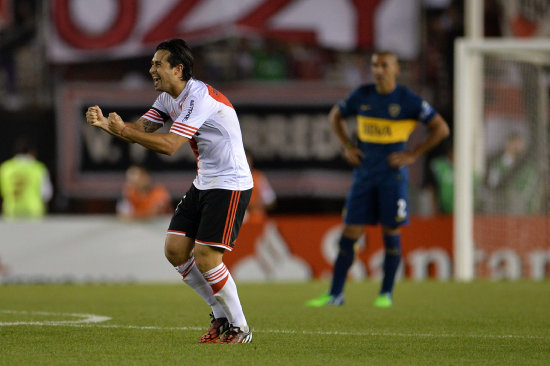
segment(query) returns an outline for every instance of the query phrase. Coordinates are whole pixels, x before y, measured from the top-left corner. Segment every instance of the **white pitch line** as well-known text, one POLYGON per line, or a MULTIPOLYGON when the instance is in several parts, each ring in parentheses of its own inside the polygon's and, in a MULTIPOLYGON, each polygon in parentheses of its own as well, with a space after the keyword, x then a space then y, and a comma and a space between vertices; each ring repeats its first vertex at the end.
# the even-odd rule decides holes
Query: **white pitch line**
MULTIPOLYGON (((84 328, 125 329, 150 330, 171 331, 199 331, 205 329, 202 327, 191 327, 187 326, 181 327, 141 326, 131 325, 103 324, 97 324, 111 319, 110 317, 88 314, 66 313, 32 312, 0 310, 0 313, 23 314, 30 314, 52 316, 70 316, 84 319, 76 320, 50 321, 30 321, 0 322, 0 326, 18 326, 22 325, 43 326, 58 326, 84 328)), ((387 337, 426 338, 461 338, 459 337, 486 339, 521 339, 550 340, 549 336, 538 336, 506 334, 502 335, 466 334, 457 334, 443 333, 439 334, 425 333, 374 332, 357 332, 335 331, 314 331, 306 330, 300 331, 280 329, 256 329, 252 328, 253 332, 261 333, 284 334, 318 335, 353 336, 387 337)))
MULTIPOLYGON (((71 317, 80 318, 77 320, 69 320, 47 321, 45 322, 53 325, 73 324, 84 323, 97 323, 107 321, 113 319, 110 317, 91 314, 73 313, 58 313, 52 312, 30 311, 0 310, 0 313, 12 314, 37 315, 43 316, 62 317, 71 317)), ((42 323, 40 322, 23 322, 26 323, 42 323)), ((38 325, 36 324, 29 324, 32 325, 38 325)), ((1 325, 5 323, 0 323, 1 325)))
MULTIPOLYGON (((317 335, 353 336, 390 337, 423 338, 460 338, 460 337, 488 339, 531 339, 550 340, 550 337, 522 335, 515 335, 511 334, 507 335, 457 334, 450 334, 444 333, 440 334, 420 333, 419 334, 411 333, 381 332, 352 332, 330 331, 301 331, 274 329, 253 329, 253 332, 262 333, 284 334, 295 335, 293 334, 310 335, 317 335)), ((82 324, 66 322, 67 323, 43 321, 45 322, 22 322, 0 322, 0 326, 18 326, 22 325, 43 326, 58 326, 82 328, 124 329, 150 330, 171 331, 197 331, 204 330, 204 327, 170 327, 148 326, 122 325, 105 325, 86 323, 82 324)))

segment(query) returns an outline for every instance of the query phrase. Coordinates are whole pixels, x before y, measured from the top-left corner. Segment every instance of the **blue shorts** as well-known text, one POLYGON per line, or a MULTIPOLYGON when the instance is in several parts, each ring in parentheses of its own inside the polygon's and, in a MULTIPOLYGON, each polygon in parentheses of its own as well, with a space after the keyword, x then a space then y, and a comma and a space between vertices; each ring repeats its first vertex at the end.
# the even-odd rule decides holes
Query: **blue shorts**
POLYGON ((391 227, 395 227, 408 224, 409 220, 408 205, 408 176, 401 174, 398 170, 382 177, 376 177, 373 179, 356 179, 355 177, 347 199, 344 214, 344 223, 351 225, 375 225, 380 223, 384 226, 391 227))

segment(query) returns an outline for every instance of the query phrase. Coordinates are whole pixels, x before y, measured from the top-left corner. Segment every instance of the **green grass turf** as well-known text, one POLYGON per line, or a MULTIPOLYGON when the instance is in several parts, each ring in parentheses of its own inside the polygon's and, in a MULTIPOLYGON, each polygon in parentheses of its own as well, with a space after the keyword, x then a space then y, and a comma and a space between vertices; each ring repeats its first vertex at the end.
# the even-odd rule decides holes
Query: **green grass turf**
POLYGON ((396 285, 394 306, 388 310, 371 307, 379 284, 367 281, 347 283, 346 304, 341 307, 305 308, 304 301, 325 291, 329 284, 325 282, 278 284, 239 284, 239 290, 246 316, 254 331, 253 344, 242 345, 197 344, 197 340, 209 324, 208 309, 194 292, 183 284, 140 285, 0 285, 0 365, 324 365, 550 365, 550 285, 547 281, 493 282, 480 281, 467 284, 450 282, 401 282, 396 285), (59 322, 79 319, 65 314, 70 313, 94 314, 111 317, 108 321, 92 324, 59 322))

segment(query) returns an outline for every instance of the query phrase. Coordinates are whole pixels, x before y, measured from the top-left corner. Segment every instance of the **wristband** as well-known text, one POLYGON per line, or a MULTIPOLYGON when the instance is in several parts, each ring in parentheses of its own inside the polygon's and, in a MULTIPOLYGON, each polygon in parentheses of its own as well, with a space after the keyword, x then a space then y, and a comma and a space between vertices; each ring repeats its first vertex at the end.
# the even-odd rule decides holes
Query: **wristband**
POLYGON ((344 148, 346 149, 353 148, 356 146, 350 141, 349 141, 345 144, 344 148))

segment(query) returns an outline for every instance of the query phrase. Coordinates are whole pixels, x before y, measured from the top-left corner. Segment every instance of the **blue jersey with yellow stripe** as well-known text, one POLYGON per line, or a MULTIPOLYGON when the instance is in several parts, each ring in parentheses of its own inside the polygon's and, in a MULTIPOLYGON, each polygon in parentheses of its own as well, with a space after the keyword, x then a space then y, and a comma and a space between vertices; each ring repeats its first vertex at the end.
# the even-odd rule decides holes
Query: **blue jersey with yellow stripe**
POLYGON ((389 167, 387 160, 388 155, 397 151, 403 151, 410 135, 419 122, 426 124, 435 116, 436 112, 426 101, 406 87, 399 85, 389 94, 381 94, 377 92, 375 84, 368 84, 360 87, 351 92, 349 96, 338 104, 342 117, 357 116, 357 128, 358 146, 365 155, 361 166, 355 169, 355 174, 360 176, 383 173, 396 170, 389 167))

